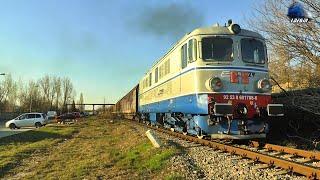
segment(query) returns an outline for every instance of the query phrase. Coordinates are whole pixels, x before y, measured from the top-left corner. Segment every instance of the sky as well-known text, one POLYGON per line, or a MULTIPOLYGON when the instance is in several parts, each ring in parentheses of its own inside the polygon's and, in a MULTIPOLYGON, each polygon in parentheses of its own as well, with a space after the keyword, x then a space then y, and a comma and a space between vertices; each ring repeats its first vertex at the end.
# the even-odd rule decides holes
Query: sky
POLYGON ((216 23, 225 24, 229 18, 241 25, 246 25, 245 17, 250 16, 259 0, 243 0, 239 1, 227 0, 126 0, 0 0, 0 71, 12 75, 14 79, 22 79, 23 81, 36 80, 46 75, 53 75, 70 78, 74 85, 78 99, 82 91, 85 103, 104 103, 114 103, 123 96, 138 83, 140 79, 153 63, 168 51, 177 40, 187 33, 198 27, 205 26, 210 26, 216 23))

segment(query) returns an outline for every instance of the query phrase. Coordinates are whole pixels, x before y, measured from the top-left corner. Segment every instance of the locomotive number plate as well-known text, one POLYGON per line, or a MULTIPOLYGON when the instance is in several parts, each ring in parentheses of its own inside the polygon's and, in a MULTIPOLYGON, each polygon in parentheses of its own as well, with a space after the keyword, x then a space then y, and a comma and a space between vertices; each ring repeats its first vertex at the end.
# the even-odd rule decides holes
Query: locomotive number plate
POLYGON ((257 99, 257 96, 247 95, 235 95, 231 94, 229 95, 223 95, 223 99, 226 100, 252 100, 250 101, 254 100, 257 101, 258 97, 257 99))

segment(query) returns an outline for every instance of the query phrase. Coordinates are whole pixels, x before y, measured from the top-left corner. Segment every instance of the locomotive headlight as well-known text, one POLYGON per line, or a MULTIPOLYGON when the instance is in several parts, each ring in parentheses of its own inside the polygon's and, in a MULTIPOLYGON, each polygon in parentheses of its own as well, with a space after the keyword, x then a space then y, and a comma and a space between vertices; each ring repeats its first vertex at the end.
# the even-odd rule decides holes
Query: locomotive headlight
POLYGON ((228 28, 231 32, 235 34, 239 34, 241 32, 241 28, 240 25, 236 24, 230 24, 228 28))
POLYGON ((267 92, 271 90, 271 84, 269 80, 267 79, 260 79, 258 82, 258 89, 262 90, 263 92, 267 92))
POLYGON ((240 25, 236 24, 232 24, 231 26, 231 30, 236 34, 240 33, 241 30, 240 25))
POLYGON ((208 89, 212 89, 214 91, 218 91, 222 89, 223 85, 223 84, 220 78, 218 77, 214 77, 210 79, 206 82, 206 85, 208 89))

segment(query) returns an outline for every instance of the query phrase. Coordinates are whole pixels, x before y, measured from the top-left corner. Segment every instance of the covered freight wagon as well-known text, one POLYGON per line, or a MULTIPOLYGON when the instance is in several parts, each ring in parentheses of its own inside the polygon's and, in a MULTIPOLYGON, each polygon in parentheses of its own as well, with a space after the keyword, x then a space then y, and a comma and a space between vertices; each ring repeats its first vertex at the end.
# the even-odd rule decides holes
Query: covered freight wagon
POLYGON ((132 89, 132 90, 116 103, 115 108, 115 113, 119 116, 131 119, 133 119, 133 118, 137 111, 138 107, 138 94, 139 84, 132 89))

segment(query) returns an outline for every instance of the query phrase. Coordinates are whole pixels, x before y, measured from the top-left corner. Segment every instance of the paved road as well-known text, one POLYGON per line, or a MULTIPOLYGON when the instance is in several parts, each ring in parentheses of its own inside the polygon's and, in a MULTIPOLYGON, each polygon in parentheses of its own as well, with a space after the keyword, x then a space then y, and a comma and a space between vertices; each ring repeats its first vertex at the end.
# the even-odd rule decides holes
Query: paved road
POLYGON ((12 130, 8 128, 5 128, 5 123, 4 121, 0 121, 0 138, 8 136, 15 134, 16 134, 27 131, 34 129, 36 128, 33 127, 24 128, 12 130))

